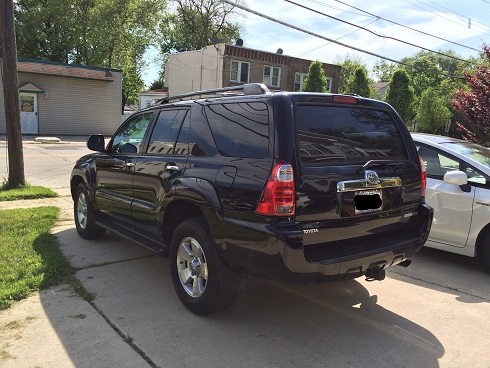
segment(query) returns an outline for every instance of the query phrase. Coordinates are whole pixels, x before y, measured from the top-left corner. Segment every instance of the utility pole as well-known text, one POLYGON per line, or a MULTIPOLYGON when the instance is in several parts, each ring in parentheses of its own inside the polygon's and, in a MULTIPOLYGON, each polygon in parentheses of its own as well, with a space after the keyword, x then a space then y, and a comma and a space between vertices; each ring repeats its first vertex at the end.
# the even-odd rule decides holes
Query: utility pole
POLYGON ((8 149, 8 163, 9 167, 8 184, 9 187, 17 187, 25 184, 24 164, 22 142, 20 111, 19 87, 17 71, 17 54, 14 17, 14 9, 13 0, 0 0, 0 34, 2 50, 2 60, 3 82, 5 112, 6 124, 6 130, 8 149))

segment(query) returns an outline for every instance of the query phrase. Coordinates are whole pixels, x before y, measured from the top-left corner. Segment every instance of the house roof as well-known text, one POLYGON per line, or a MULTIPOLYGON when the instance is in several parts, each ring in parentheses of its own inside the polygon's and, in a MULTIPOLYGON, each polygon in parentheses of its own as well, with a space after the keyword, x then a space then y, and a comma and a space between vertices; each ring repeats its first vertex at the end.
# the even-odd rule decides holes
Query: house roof
POLYGON ((388 86, 389 84, 389 82, 376 82, 378 83, 373 83, 373 87, 377 90, 380 90, 388 86))
POLYGON ((27 59, 19 59, 17 62, 17 66, 18 72, 27 73, 61 76, 65 77, 86 79, 108 81, 114 81, 114 76, 111 72, 120 72, 120 70, 96 67, 92 67, 70 64, 59 63, 47 61, 27 59))

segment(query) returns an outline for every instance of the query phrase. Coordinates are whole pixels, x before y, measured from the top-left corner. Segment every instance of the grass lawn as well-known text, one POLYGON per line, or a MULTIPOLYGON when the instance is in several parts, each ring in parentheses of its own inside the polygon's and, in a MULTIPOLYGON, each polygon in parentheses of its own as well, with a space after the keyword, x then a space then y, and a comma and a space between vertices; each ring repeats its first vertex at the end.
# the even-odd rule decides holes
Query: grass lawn
POLYGON ((5 309, 15 300, 19 300, 26 297, 32 292, 51 285, 57 284, 70 274, 70 266, 59 249, 56 239, 50 232, 58 217, 59 211, 58 207, 48 206, 22 209, 0 210, 0 309, 5 309))
POLYGON ((4 185, 0 187, 0 201, 9 201, 23 199, 28 199, 47 198, 58 197, 57 193, 48 188, 43 187, 39 186, 33 186, 27 185, 23 187, 19 188, 13 188, 11 189, 4 185))

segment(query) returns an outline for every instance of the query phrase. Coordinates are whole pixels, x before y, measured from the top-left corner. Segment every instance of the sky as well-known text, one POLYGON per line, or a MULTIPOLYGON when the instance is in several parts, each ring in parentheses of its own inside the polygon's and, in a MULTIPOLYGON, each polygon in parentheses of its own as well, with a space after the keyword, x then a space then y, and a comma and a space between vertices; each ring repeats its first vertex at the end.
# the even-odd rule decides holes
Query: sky
MULTIPOLYGON (((490 0, 381 0, 375 1, 355 0, 243 0, 243 6, 281 21, 353 47, 397 60, 416 54, 420 48, 402 43, 385 37, 393 37, 424 48, 436 51, 451 49, 464 58, 479 55, 474 49, 480 50, 483 42, 490 44, 490 0), (328 17, 330 16, 366 28, 380 36, 328 17), (389 20, 426 33, 437 37, 432 37, 389 22, 389 20), (303 8, 294 3, 313 9, 319 13, 303 8), (375 15, 369 15, 353 7, 375 15)), ((245 47, 275 53, 280 47, 285 55, 330 63, 342 62, 346 57, 358 58, 371 69, 379 58, 350 49, 247 12, 239 9, 239 14, 234 20, 241 24, 241 36, 245 47)), ((159 67, 158 63, 150 63, 143 77, 147 85, 157 78, 159 67)))

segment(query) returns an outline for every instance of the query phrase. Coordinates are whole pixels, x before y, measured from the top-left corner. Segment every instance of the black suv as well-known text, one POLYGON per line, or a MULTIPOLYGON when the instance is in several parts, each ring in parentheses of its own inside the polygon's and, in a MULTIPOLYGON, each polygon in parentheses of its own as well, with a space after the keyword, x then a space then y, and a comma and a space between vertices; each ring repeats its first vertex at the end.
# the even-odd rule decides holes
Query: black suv
POLYGON ((327 279, 340 280, 365 276, 370 279, 384 279, 384 269, 393 265, 406 265, 427 239, 432 219, 432 209, 424 203, 425 170, 410 136, 399 116, 389 104, 350 95, 305 93, 271 92, 262 84, 247 84, 242 86, 203 91, 169 98, 128 118, 105 146, 103 135, 92 135, 87 142, 88 148, 98 152, 78 159, 72 173, 71 182, 76 227, 79 235, 87 239, 101 237, 107 229, 170 258, 171 272, 176 293, 184 305, 195 314, 206 314, 230 305, 240 289, 242 273, 247 273, 276 280, 309 282, 327 279))

